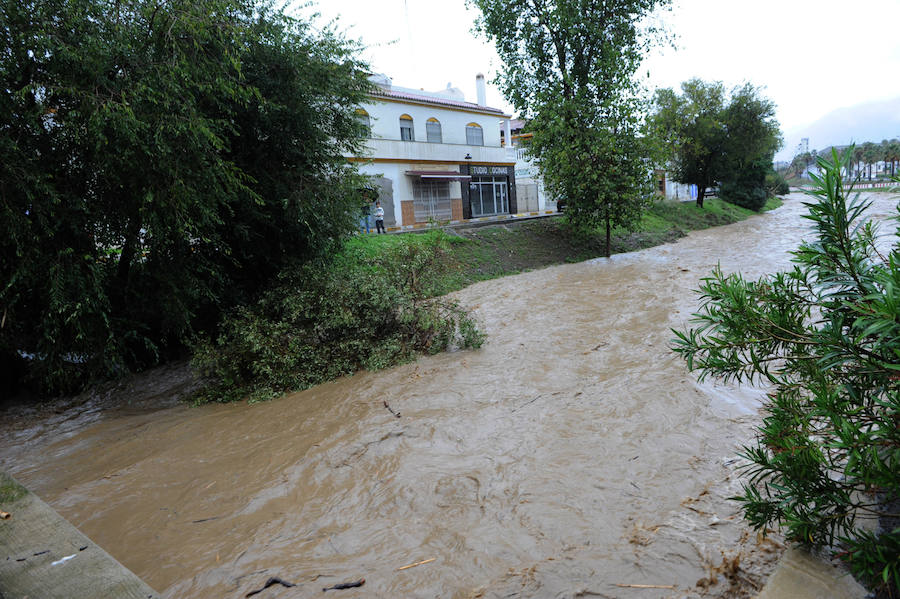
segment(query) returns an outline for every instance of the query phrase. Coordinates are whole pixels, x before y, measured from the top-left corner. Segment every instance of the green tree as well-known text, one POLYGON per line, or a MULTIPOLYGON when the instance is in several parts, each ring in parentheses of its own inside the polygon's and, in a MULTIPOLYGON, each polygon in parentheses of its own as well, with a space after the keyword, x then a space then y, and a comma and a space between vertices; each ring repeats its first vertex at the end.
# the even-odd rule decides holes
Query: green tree
MULTIPOLYGON (((760 90, 749 84, 736 88, 728 95, 721 82, 707 83, 697 78, 683 83, 681 96, 670 89, 657 90, 650 119, 651 132, 668 150, 667 155, 676 181, 696 185, 698 190, 697 205, 702 208, 706 189, 720 183, 722 198, 758 211, 765 202, 765 175, 771 171, 772 159, 781 142, 779 126, 774 117, 774 103, 760 95, 760 90)), ((801 168, 802 159, 798 158, 791 164, 794 169, 801 168)))
POLYGON ((789 167, 789 171, 794 177, 802 178, 806 170, 806 160, 804 154, 797 154, 792 160, 789 167))
MULTIPOLYGON (((890 165, 892 159, 891 155, 890 140, 884 139, 877 147, 877 160, 883 163, 883 169, 886 176, 892 165, 890 165)), ((892 172, 889 176, 893 176, 892 172)))
POLYGON ((360 152, 363 135, 355 110, 369 89, 365 65, 354 57, 360 46, 347 40, 330 25, 314 33, 310 24, 279 13, 262 13, 249 23, 241 66, 242 79, 259 96, 257 102, 234 102, 231 107, 236 129, 228 144, 227 158, 253 183, 248 184, 254 195, 253 202, 242 201, 230 206, 231 217, 218 228, 231 253, 221 266, 243 294, 228 303, 243 302, 247 292, 255 292, 286 266, 312 259, 332 248, 332 243, 353 230, 358 217, 360 190, 368 185, 344 155, 360 152))
MULTIPOLYGON (((726 132, 722 165, 720 196, 726 201, 756 211, 762 210, 767 198, 765 179, 767 174, 772 171, 774 155, 781 145, 780 127, 774 117, 775 105, 761 95, 760 90, 747 83, 732 91, 729 104, 725 107, 723 119, 726 132)), ((804 156, 807 162, 812 159, 808 151, 804 156)))
POLYGON ((353 109, 369 89, 354 47, 329 30, 314 35, 306 25, 254 0, 0 0, 0 148, 0 371, 28 369, 28 378, 51 392, 77 388, 89 376, 104 376, 153 364, 182 350, 184 340, 197 330, 213 326, 223 309, 254 294, 261 280, 290 260, 308 258, 349 227, 357 180, 340 155, 359 141, 353 109))
POLYGON ((654 97, 653 112, 650 118, 651 128, 655 136, 667 148, 674 179, 679 182, 697 186, 697 206, 702 208, 707 188, 714 186, 720 178, 725 166, 726 126, 724 120, 726 92, 721 82, 708 83, 698 79, 692 79, 683 83, 681 96, 669 88, 657 90, 654 97))
POLYGON ((650 174, 643 161, 648 154, 638 133, 640 106, 634 75, 648 46, 658 38, 653 28, 642 28, 638 22, 656 8, 667 5, 670 0, 615 0, 599 3, 593 0, 568 0, 553 2, 546 0, 468 0, 481 11, 475 28, 493 42, 504 64, 498 79, 502 90, 529 124, 529 130, 533 135, 530 151, 539 165, 545 185, 552 194, 566 198, 569 218, 578 226, 590 229, 605 224, 607 235, 606 252, 609 256, 611 227, 632 225, 650 199, 650 174))
POLYGON ((798 177, 806 177, 812 164, 816 162, 815 151, 809 152, 808 151, 797 154, 792 161, 793 167, 798 177))
POLYGON ((816 238, 801 245, 794 255, 795 267, 791 271, 768 275, 755 282, 717 269, 700 285, 703 303, 694 320, 698 328, 676 333, 674 348, 701 377, 718 376, 727 380, 761 382, 772 385, 755 445, 744 448, 750 478, 740 499, 745 517, 758 529, 780 524, 792 541, 813 546, 840 544, 853 573, 871 585, 900 590, 900 528, 897 524, 897 507, 900 503, 900 358, 900 245, 895 244, 886 257, 877 246, 877 228, 863 217, 868 204, 844 186, 842 168, 849 169, 854 148, 840 157, 834 150, 831 161, 819 160, 808 216, 815 226, 816 238), (876 531, 860 522, 867 517, 880 520, 876 531))

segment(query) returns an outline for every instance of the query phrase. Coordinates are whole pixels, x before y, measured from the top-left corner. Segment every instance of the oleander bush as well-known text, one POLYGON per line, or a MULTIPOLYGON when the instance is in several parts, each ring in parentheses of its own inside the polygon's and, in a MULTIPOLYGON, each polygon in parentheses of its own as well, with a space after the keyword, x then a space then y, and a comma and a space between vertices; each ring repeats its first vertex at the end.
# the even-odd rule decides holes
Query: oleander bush
POLYGON ((697 328, 675 332, 674 349, 701 378, 715 376, 730 380, 768 383, 771 387, 755 443, 743 450, 749 476, 739 500, 746 518, 759 530, 779 525, 790 540, 807 546, 835 548, 858 578, 884 596, 896 596, 900 585, 900 373, 900 248, 896 234, 886 250, 874 223, 864 218, 868 204, 843 183, 841 168, 847 167, 853 149, 842 158, 834 151, 830 160, 818 159, 821 176, 811 175, 814 186, 807 205, 816 236, 793 253, 795 268, 753 281, 716 269, 701 285, 702 306, 693 321, 697 328))

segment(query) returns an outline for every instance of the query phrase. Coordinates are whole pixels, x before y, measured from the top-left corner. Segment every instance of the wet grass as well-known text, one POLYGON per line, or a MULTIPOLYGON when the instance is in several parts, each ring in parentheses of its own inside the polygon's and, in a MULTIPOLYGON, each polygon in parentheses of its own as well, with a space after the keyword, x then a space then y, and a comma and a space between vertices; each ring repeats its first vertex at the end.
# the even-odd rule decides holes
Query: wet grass
MULTIPOLYGON (((361 257, 372 258, 395 246, 405 244, 424 244, 439 241, 450 251, 454 267, 446 270, 435 291, 442 294, 463 288, 475 282, 558 264, 583 261, 605 255, 605 234, 599 230, 590 234, 576 233, 569 225, 564 216, 557 216, 478 227, 388 235, 370 235, 353 238, 345 246, 338 260, 357 260, 361 257)), ((612 253, 623 253, 672 242, 692 231, 741 221, 757 213, 722 201, 717 198, 707 198, 703 209, 690 202, 661 201, 647 211, 634 231, 619 229, 613 230, 612 253)), ((781 200, 772 198, 763 210, 771 210, 781 205, 781 200)))
POLYGON ((27 490, 19 484, 10 476, 4 472, 0 472, 0 504, 4 504, 8 505, 27 495, 27 490))

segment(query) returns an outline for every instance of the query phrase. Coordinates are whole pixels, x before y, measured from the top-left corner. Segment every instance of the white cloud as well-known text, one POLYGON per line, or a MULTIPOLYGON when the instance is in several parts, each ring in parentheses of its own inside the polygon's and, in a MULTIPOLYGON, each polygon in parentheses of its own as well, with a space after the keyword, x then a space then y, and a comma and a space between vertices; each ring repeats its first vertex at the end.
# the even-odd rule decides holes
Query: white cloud
MULTIPOLYGON (((450 83, 464 92, 468 101, 475 101, 475 75, 483 72, 489 82, 496 76, 500 62, 493 47, 471 33, 476 13, 466 8, 464 0, 447 0, 440 2, 429 0, 330 0, 315 7, 327 21, 338 17, 340 26, 351 37, 361 39, 368 49, 363 55, 370 63, 374 71, 384 73, 391 77, 396 85, 433 91, 445 88, 450 83)), ((512 112, 512 107, 494 86, 488 83, 487 104, 512 112)), ((304 10, 299 14, 309 14, 311 10, 304 10)))
POLYGON ((785 129, 792 129, 815 120, 837 108, 874 100, 900 96, 900 78, 894 76, 900 66, 900 40, 894 32, 900 23, 900 3, 895 0, 870 0, 862 4, 833 0, 757 0, 753 2, 730 0, 679 0, 668 23, 678 35, 679 50, 650 58, 651 80, 662 86, 676 87, 685 79, 695 76, 708 80, 721 80, 731 87, 747 81, 766 88, 766 94, 777 104, 779 121, 785 129))
MULTIPOLYGON (((677 37, 678 51, 655 52, 647 61, 652 86, 676 87, 690 77, 724 81, 729 87, 747 81, 765 88, 765 93, 778 105, 778 118, 785 130, 794 129, 840 107, 900 96, 900 37, 895 33, 900 22, 900 0, 871 0, 856 2, 833 0, 676 0, 673 10, 663 12, 660 17, 677 37)), ((375 70, 390 75, 397 85, 435 90, 443 88, 450 82, 463 90, 470 101, 475 100, 474 74, 484 71, 489 81, 495 76, 500 62, 493 48, 470 32, 476 14, 460 0, 328 0, 317 7, 326 19, 340 17, 340 26, 369 46, 364 54, 375 70)), ((488 87, 488 104, 507 110, 513 110, 494 87, 488 87)))

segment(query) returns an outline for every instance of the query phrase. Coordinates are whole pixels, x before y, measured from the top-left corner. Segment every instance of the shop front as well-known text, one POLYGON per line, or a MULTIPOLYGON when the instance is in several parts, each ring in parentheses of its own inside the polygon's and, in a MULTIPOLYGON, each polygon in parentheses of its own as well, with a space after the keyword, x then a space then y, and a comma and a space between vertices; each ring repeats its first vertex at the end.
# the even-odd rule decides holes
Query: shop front
POLYGON ((402 202, 404 224, 420 224, 433 222, 459 221, 462 217, 461 187, 467 186, 470 176, 451 170, 453 165, 447 165, 445 170, 407 170, 405 174, 411 189, 412 200, 402 202))
POLYGON ((470 175, 470 179, 461 186, 462 204, 464 218, 476 218, 516 213, 515 176, 514 167, 498 165, 477 165, 461 164, 459 172, 470 175))

